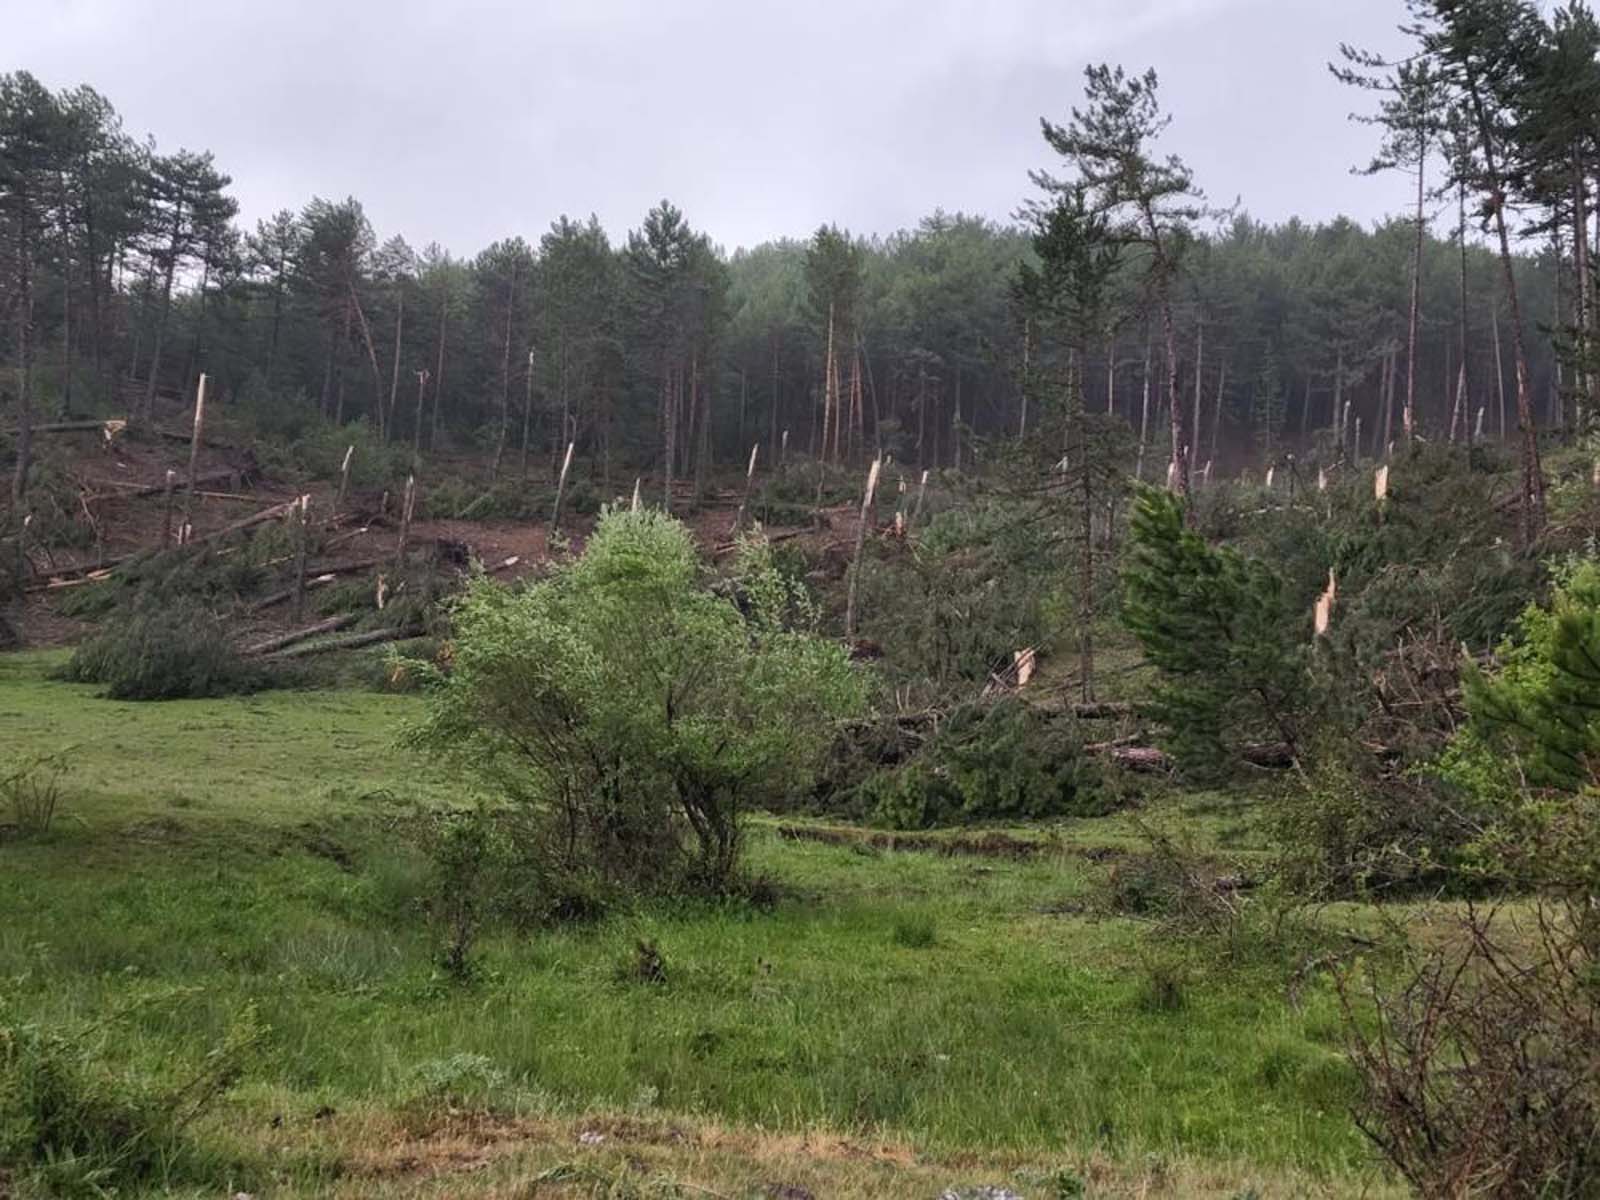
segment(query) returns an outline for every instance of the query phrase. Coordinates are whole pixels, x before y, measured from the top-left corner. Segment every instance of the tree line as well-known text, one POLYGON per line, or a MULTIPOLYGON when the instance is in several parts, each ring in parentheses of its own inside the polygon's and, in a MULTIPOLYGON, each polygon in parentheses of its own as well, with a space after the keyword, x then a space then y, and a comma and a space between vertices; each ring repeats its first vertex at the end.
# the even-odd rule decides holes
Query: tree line
POLYGON ((0 386, 14 421, 13 499, 25 496, 33 425, 91 414, 153 422, 159 399, 189 397, 202 370, 219 398, 276 429, 358 421, 417 455, 478 452, 502 475, 554 469, 569 442, 606 486, 620 469, 703 486, 709 470, 758 450, 771 463, 801 456, 843 463, 886 453, 923 468, 969 468, 998 439, 1026 433, 1070 379, 1086 404, 1122 416, 1181 489, 1191 472, 1267 465, 1292 452, 1333 458, 1381 455, 1400 437, 1521 439, 1530 496, 1538 480, 1536 427, 1577 427, 1600 402, 1590 220, 1600 114, 1600 34, 1582 2, 1544 16, 1522 0, 1406 0, 1409 56, 1395 62, 1347 46, 1334 71, 1373 100, 1382 143, 1369 170, 1406 172, 1409 211, 1369 229, 1349 220, 1269 225, 1211 206, 1181 159, 1158 152, 1171 134, 1153 76, 1093 67, 1082 106, 1042 131, 1065 173, 1036 172, 1039 191, 1008 222, 937 211, 908 231, 867 238, 834 227, 727 253, 667 200, 617 242, 595 219, 560 218, 536 242, 510 236, 469 257, 376 232, 358 200, 318 198, 242 228, 230 178, 209 153, 165 150, 127 134, 112 104, 88 86, 54 93, 24 71, 0 77, 0 386), (1076 283, 1064 288, 1050 239, 1085 242, 1076 283))

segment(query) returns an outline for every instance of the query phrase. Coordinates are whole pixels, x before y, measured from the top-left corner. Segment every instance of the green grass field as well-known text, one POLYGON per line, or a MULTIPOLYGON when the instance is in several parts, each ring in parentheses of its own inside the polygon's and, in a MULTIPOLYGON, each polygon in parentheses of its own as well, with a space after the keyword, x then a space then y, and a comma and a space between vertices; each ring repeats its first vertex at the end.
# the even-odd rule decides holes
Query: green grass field
MULTIPOLYGON (((0 763, 73 746, 60 814, 48 836, 0 842, 0 1019, 102 1038, 105 1070, 126 1077, 181 1081, 247 1012, 266 1030, 238 1085, 188 1131, 208 1167, 175 1161, 157 1188, 210 1197, 221 1187, 264 1195, 766 1195, 783 1186, 825 1195, 933 1196, 950 1186, 1001 1183, 1024 1196, 1092 1195, 1269 1196, 1388 1194, 1347 1114, 1357 1082, 1343 1059, 1337 998, 1322 980, 1289 1003, 1281 969, 1219 964, 1203 951, 1161 943, 1144 923, 1108 914, 1098 899, 1108 859, 1137 840, 1128 821, 1115 818, 1018 833, 1040 849, 1016 857, 906 851, 788 838, 764 818, 751 834, 751 868, 780 885, 775 908, 684 906, 615 915, 597 926, 487 938, 474 984, 447 981, 417 899, 427 866, 402 835, 398 815, 410 803, 468 799, 460 784, 394 745, 416 699, 359 692, 284 692, 224 701, 124 704, 48 679, 49 655, 0 656, 0 763), (628 981, 621 969, 643 937, 665 956, 665 984, 628 981), (1164 1000, 1151 991, 1153 963, 1179 984, 1164 1000)), ((1241 856, 1256 851, 1249 810, 1213 796, 1168 819, 1241 856)))

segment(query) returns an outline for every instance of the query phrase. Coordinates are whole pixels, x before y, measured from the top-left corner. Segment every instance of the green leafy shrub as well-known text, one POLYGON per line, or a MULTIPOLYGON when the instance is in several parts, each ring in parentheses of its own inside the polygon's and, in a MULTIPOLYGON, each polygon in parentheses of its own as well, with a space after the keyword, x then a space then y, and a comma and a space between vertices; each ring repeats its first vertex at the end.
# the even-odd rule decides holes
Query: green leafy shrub
POLYGON ((1390 896, 1445 889, 1459 892, 1464 882, 1460 874, 1465 854, 1481 831, 1486 812, 1425 776, 1386 770, 1367 756, 1329 747, 1309 763, 1305 775, 1288 781, 1273 795, 1268 818, 1281 855, 1284 880, 1304 894, 1325 897, 1390 896))
POLYGON ((701 587, 693 541, 684 526, 659 512, 605 512, 584 555, 520 591, 479 578, 455 607, 451 664, 407 663, 427 687, 427 718, 410 732, 410 742, 464 766, 520 816, 517 834, 528 888, 555 897, 575 878, 580 892, 725 892, 737 878, 744 811, 809 786, 837 720, 861 706, 862 685, 841 647, 807 632, 791 631, 759 609, 746 618, 735 604, 701 587))
POLYGON ((145 604, 78 647, 64 668, 62 677, 71 682, 105 684, 107 698, 119 700, 160 700, 213 697, 257 691, 272 686, 273 678, 267 667, 242 659, 211 612, 191 602, 172 604, 145 604))

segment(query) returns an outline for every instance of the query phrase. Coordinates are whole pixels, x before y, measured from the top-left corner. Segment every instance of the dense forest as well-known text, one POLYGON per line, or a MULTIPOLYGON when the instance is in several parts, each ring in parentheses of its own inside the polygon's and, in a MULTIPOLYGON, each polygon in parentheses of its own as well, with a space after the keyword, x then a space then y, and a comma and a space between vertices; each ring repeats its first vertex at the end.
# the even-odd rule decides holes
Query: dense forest
MULTIPOLYGON (((266 431, 290 432, 311 421, 366 421, 388 441, 477 450, 525 472, 572 440, 597 477, 640 470, 700 479, 708 465, 741 461, 757 441, 770 461, 786 454, 861 460, 880 449, 916 466, 969 466, 988 440, 1026 429, 1034 322, 1014 284, 1019 262, 1038 262, 1033 236, 1045 211, 1019 179, 1019 211, 1011 221, 936 211, 913 229, 869 238, 832 227, 729 253, 666 200, 618 239, 594 221, 563 217, 539 236, 520 230, 470 256, 426 241, 426 231, 375 231, 357 198, 321 199, 242 228, 224 158, 132 137, 109 100, 87 86, 54 93, 21 71, 0 80, 0 209, 8 408, 17 426, 104 414, 148 421, 157 396, 190 396, 202 370, 220 402, 255 414, 266 431)), ((1465 64, 1484 62, 1483 94, 1452 96, 1444 80, 1386 68, 1352 50, 1338 68, 1374 98, 1386 145, 1371 169, 1389 168, 1399 216, 1368 229, 1350 221, 1272 226, 1206 204, 1192 180, 1193 203, 1171 217, 1162 291, 1138 253, 1123 256, 1076 354, 1081 389, 1155 442, 1168 380, 1192 399, 1185 423, 1196 466, 1258 467, 1340 425, 1348 449, 1376 454, 1402 425, 1394 397, 1410 395, 1420 436, 1505 438, 1517 427, 1515 325, 1525 329, 1532 414, 1543 426, 1571 424, 1578 396, 1544 332, 1592 325, 1588 201, 1594 29, 1578 11, 1526 36, 1541 66, 1508 66, 1488 43, 1460 47, 1465 64), (1512 314, 1492 234, 1503 211, 1520 296, 1512 314), (1510 95, 1509 70, 1567 72, 1510 95), (1467 100, 1485 105, 1486 133, 1466 123, 1467 100), (1549 113, 1518 110, 1549 91, 1549 113)), ((1138 153, 1183 143, 1181 118, 1168 132, 1158 117, 1138 153)))

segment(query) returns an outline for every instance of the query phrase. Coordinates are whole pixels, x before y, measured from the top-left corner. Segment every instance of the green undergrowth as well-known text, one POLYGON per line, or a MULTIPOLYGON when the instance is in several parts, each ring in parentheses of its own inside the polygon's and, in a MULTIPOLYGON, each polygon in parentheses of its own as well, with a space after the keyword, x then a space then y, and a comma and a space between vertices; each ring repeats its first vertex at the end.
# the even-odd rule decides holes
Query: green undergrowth
MULTIPOLYGON (((1326 978, 1311 977, 1290 1001, 1279 963, 1217 960, 1202 948, 1156 939, 1151 921, 1108 912, 1101 897, 1116 860, 1141 846, 1133 815, 925 835, 932 842, 1005 837, 990 851, 873 844, 880 832, 806 823, 839 837, 794 836, 795 823, 763 817, 749 831, 749 872, 770 882, 771 903, 645 905, 583 926, 485 933, 470 984, 453 983, 438 965, 437 940, 419 909, 429 866, 401 834, 407 805, 469 803, 456 782, 395 747, 397 726, 417 711, 414 696, 326 691, 143 705, 88 700, 92 690, 49 680, 53 656, 0 657, 0 759, 74 746, 56 826, 38 839, 0 839, 0 981, 7 1022, 68 1032, 109 1018, 149 991, 181 995, 182 1002, 142 1005, 95 1047, 95 1062, 127 1079, 156 1080, 235 1036, 246 1016, 258 1047, 222 1100, 185 1129, 186 1144, 216 1147, 217 1183, 271 1181, 314 1192, 346 1168, 302 1140, 266 1131, 312 1129, 317 1112, 377 1111, 424 1130, 446 1112, 472 1110, 506 1117, 620 1111, 791 1131, 819 1128, 899 1139, 927 1153, 1102 1154, 1120 1161, 1167 1155, 1338 1179, 1370 1170, 1370 1154, 1347 1118, 1357 1083, 1344 1058, 1337 1000, 1326 978), (641 942, 659 956, 659 971, 638 972, 641 942)), ((1215 854, 1259 853, 1248 804, 1209 796, 1154 801, 1215 854)), ((126 1195, 164 1179, 159 1162, 126 1195)))

